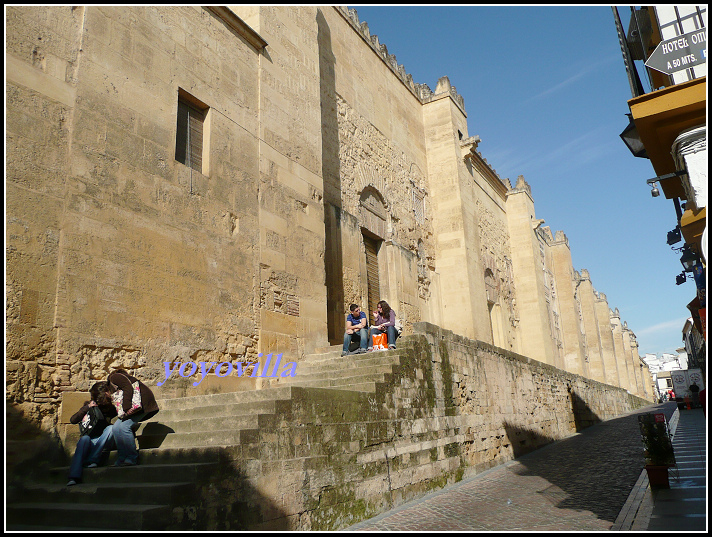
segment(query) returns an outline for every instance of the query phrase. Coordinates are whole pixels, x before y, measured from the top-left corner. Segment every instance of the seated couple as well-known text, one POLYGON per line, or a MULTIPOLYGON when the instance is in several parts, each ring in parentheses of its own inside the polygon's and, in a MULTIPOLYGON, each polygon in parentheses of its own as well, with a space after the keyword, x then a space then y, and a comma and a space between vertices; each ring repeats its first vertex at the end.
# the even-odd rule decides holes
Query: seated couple
POLYGON ((387 302, 382 300, 378 303, 376 312, 373 312, 374 318, 374 323, 369 332, 367 318, 365 312, 361 311, 359 306, 355 304, 350 305, 350 313, 347 317, 342 356, 349 354, 349 348, 352 338, 356 338, 360 339, 360 348, 352 352, 358 354, 373 350, 372 341, 372 336, 375 334, 387 333, 388 343, 388 349, 396 349, 395 342, 399 334, 395 326, 395 313, 389 306, 387 302))

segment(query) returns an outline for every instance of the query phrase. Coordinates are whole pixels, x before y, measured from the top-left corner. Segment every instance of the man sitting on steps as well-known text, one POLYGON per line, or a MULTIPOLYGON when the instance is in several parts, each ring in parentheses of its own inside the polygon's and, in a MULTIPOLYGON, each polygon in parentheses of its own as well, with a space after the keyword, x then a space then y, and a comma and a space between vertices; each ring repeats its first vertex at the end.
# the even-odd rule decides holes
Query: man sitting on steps
POLYGON ((344 339, 343 348, 341 356, 349 355, 349 347, 352 337, 360 338, 360 348, 352 352, 355 354, 365 353, 368 342, 368 329, 367 331, 368 322, 366 314, 362 312, 357 304, 350 304, 350 313, 347 317, 346 324, 346 331, 344 335, 344 339))

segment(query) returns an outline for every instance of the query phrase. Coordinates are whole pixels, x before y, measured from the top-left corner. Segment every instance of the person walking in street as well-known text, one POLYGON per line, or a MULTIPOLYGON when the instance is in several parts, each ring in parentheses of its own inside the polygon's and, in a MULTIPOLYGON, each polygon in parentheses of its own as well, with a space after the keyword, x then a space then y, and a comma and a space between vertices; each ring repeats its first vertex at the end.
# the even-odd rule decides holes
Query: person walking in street
POLYGON ((113 403, 117 409, 118 418, 113 428, 113 432, 118 454, 115 466, 132 466, 138 463, 138 452, 135 442, 135 430, 140 422, 149 419, 159 411, 154 395, 147 386, 124 370, 120 369, 108 375, 108 381, 113 403), (121 396, 117 397, 120 390, 121 396))

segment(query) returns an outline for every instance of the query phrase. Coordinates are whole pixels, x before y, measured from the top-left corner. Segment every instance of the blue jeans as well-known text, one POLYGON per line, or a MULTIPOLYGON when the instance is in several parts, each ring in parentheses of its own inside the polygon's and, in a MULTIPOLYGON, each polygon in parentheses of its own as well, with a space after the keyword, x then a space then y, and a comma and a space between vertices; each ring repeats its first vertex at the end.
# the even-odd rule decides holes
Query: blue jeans
POLYGON ((385 331, 377 328, 371 328, 368 341, 370 348, 373 347, 372 340, 372 336, 375 334, 381 334, 385 332, 387 333, 388 345, 390 349, 391 346, 395 347, 395 342, 397 337, 396 330, 394 326, 387 326, 385 331))
POLYGON ((367 329, 365 327, 357 331, 357 333, 349 334, 345 331, 344 337, 343 352, 349 352, 349 346, 351 342, 352 337, 357 335, 360 339, 360 348, 367 349, 368 339, 367 329))
POLYGON ((114 448, 113 425, 108 425, 104 430, 101 435, 95 438, 91 438, 87 435, 83 435, 79 440, 70 465, 69 479, 80 480, 82 476, 84 466, 93 463, 99 463, 100 458, 105 447, 110 450, 114 448))
POLYGON ((135 429, 138 428, 138 422, 144 417, 145 413, 141 412, 124 420, 117 419, 113 426, 113 433, 118 454, 116 463, 126 462, 137 463, 138 457, 138 451, 135 444, 135 429))

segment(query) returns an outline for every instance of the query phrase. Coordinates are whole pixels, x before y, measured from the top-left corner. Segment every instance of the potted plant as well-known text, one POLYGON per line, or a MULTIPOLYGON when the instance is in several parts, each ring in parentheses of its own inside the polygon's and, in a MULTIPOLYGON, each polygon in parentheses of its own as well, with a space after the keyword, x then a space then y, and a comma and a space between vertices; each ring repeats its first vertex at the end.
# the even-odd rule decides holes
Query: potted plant
POLYGON ((664 414, 646 414, 638 417, 642 440, 644 445, 645 465, 651 487, 658 487, 669 488, 668 468, 676 464, 673 449, 664 414))

